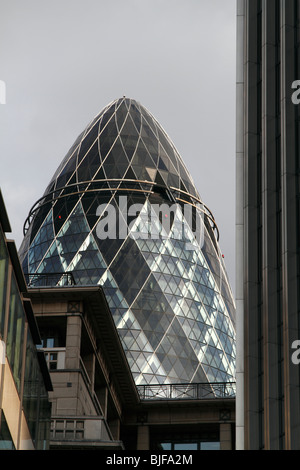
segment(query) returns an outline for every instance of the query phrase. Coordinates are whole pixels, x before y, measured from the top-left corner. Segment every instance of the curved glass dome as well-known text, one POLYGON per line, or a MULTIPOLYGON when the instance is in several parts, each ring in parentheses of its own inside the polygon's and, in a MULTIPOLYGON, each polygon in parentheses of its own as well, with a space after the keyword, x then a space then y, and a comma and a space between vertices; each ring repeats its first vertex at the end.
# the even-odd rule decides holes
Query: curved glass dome
POLYGON ((123 97, 111 103, 99 113, 78 138, 53 176, 43 196, 33 207, 24 225, 24 238, 20 251, 21 262, 30 286, 43 285, 45 276, 55 285, 63 285, 71 277, 77 285, 102 285, 130 365, 137 384, 185 383, 196 382, 229 382, 235 380, 235 307, 218 243, 218 230, 212 214, 202 201, 178 152, 168 136, 150 112, 134 100, 123 97))

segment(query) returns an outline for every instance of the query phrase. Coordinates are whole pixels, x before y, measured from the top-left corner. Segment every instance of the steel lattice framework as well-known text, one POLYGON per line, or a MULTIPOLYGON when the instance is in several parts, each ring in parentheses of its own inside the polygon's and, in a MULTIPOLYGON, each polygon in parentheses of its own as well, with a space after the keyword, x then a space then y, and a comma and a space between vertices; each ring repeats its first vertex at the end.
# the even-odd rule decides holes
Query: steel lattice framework
POLYGON ((235 380, 235 307, 218 241, 219 233, 212 213, 203 202, 178 152, 168 136, 151 113, 134 100, 124 97, 111 103, 101 111, 78 138, 53 176, 42 198, 33 206, 24 225, 24 238, 20 251, 24 273, 30 277, 30 285, 42 285, 44 275, 54 273, 55 285, 63 285, 65 273, 71 274, 77 285, 101 285, 104 291, 130 365, 137 384, 149 384, 230 382, 235 380), (99 237, 99 225, 107 215, 109 208, 115 209, 116 237, 99 237), (125 217, 122 205, 126 197, 126 207, 140 207, 134 216, 125 217), (159 236, 149 237, 149 214, 152 214, 151 222, 159 236), (153 206, 173 209, 166 214, 153 211, 153 206), (183 210, 185 206, 192 208, 191 219, 187 218, 183 210), (170 217, 167 229, 163 217, 170 217), (197 216, 201 222, 200 230, 197 224, 197 216), (61 279, 57 279, 57 273, 61 273, 61 279), (198 237, 197 230, 203 233, 198 237))

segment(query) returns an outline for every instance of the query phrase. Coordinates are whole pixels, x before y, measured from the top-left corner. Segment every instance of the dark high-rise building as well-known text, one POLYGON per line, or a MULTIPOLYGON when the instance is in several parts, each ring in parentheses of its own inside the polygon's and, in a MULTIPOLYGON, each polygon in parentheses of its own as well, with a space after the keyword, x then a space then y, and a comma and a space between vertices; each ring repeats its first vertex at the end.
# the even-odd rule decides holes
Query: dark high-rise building
MULTIPOLYGON (((98 114, 78 138, 53 176, 43 196, 33 207, 25 224, 25 237, 19 253, 29 286, 37 288, 48 280, 50 285, 61 286, 72 281, 78 286, 98 285, 102 286, 136 384, 205 383, 231 383, 235 381, 235 308, 218 240, 218 229, 212 214, 202 201, 180 156, 168 136, 149 111, 135 101, 124 97, 111 103, 98 114)), ((217 394, 217 388, 212 388, 212 394, 217 394)))
POLYGON ((238 28, 237 113, 237 328, 238 335, 237 352, 237 448, 254 449, 300 449, 300 370, 297 357, 297 348, 300 335, 299 296, 299 237, 300 111, 298 103, 300 70, 300 2, 296 0, 238 0, 237 24, 238 28))

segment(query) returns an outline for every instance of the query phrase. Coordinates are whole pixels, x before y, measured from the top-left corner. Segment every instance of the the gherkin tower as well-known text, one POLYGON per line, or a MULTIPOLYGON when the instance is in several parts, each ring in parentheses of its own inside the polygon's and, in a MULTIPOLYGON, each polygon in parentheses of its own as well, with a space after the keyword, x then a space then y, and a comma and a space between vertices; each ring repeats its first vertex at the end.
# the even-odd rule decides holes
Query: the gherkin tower
POLYGON ((218 230, 212 214, 203 203, 179 154, 168 136, 149 111, 134 100, 123 97, 111 103, 99 113, 78 138, 53 176, 43 196, 33 207, 24 225, 24 239, 19 252, 25 274, 31 286, 44 285, 44 275, 48 275, 53 285, 63 285, 66 281, 66 273, 70 273, 77 285, 102 285, 132 371, 136 384, 230 382, 235 380, 235 307, 218 243, 218 230))

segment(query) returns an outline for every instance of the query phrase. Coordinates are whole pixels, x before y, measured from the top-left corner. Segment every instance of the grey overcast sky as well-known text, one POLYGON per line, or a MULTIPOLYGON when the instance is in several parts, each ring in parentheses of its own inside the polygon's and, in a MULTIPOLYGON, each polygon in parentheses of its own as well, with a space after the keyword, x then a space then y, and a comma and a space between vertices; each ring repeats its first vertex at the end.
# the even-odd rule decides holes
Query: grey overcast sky
POLYGON ((0 79, 6 83, 6 104, 0 104, 0 185, 12 227, 12 236, 19 248, 22 238, 23 224, 30 208, 42 194, 59 164, 79 134, 94 116, 109 102, 124 95, 137 100, 151 112, 165 129, 180 153, 195 182, 203 200, 213 213, 220 230, 220 241, 233 291, 235 286, 235 126, 236 0, 0 0, 0 79))

